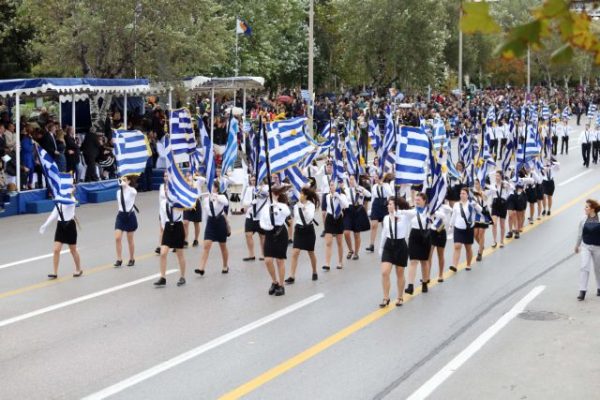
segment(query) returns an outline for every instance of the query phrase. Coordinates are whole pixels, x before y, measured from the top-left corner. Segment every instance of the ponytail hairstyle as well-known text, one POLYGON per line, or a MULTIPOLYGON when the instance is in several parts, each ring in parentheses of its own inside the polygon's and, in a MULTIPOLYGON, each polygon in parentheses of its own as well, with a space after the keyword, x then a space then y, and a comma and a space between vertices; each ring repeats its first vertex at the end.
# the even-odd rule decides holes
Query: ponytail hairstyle
POLYGON ((306 186, 301 189, 301 193, 307 198, 307 200, 311 201, 315 206, 317 208, 319 207, 320 203, 319 199, 314 189, 306 186))
POLYGON ((592 209, 593 209, 596 214, 600 214, 600 205, 596 200, 592 199, 587 199, 586 202, 588 206, 592 209))
POLYGON ((388 200, 393 202, 396 210, 406 210, 410 209, 410 205, 409 204, 404 197, 396 197, 394 198, 390 198, 390 200, 388 200))

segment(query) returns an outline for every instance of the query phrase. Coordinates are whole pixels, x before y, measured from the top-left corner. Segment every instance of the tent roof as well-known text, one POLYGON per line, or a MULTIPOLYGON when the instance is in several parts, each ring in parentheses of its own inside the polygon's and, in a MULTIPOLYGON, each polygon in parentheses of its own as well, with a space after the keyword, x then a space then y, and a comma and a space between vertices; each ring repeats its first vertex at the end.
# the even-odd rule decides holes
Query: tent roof
POLYGON ((217 90, 222 89, 261 89, 264 85, 264 78, 260 77, 246 76, 215 78, 209 78, 201 76, 197 76, 185 79, 184 79, 183 84, 186 89, 194 91, 205 91, 213 89, 217 90))
POLYGON ((32 95, 50 92, 63 94, 80 93, 104 93, 127 94, 131 93, 136 94, 147 92, 151 90, 147 79, 113 79, 91 78, 35 78, 31 79, 20 79, 0 80, 0 97, 12 96, 17 94, 24 95, 32 95))

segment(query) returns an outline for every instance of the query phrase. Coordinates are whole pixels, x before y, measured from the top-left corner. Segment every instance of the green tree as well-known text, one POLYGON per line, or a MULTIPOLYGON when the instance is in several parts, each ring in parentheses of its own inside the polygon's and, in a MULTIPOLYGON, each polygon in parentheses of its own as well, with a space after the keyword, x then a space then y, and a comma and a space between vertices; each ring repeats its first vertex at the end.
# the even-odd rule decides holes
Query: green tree
POLYGON ((0 19, 0 49, 2 49, 0 56, 0 78, 13 78, 26 76, 30 72, 32 60, 32 54, 29 43, 33 36, 34 30, 31 24, 19 18, 18 12, 21 0, 0 0, 0 10, 2 10, 2 19, 0 19))

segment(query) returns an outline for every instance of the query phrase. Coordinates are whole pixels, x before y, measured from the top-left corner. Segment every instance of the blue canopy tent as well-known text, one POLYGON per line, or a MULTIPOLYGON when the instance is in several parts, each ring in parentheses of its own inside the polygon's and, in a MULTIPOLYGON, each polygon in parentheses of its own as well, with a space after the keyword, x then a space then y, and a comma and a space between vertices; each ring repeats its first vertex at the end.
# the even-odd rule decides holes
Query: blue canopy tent
MULTIPOLYGON (((124 96, 124 122, 127 126, 127 94, 138 95, 152 90, 147 79, 114 79, 92 78, 34 78, 32 79, 18 79, 0 80, 0 97, 15 97, 15 115, 16 137, 20 139, 20 102, 21 96, 33 96, 45 94, 71 95, 72 112, 71 110, 72 126, 76 126, 75 109, 77 95, 105 93, 120 95, 124 96)), ((20 191, 20 140, 16 140, 16 182, 17 190, 20 191)))

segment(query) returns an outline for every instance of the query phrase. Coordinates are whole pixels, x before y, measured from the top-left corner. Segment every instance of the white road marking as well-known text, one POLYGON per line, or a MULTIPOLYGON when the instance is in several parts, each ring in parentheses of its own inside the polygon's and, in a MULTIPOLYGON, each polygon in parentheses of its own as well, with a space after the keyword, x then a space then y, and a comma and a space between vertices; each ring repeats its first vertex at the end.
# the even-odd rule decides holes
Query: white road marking
MULTIPOLYGON (((83 296, 59 303, 11 318, 0 321, 0 328, 28 319, 60 309, 76 304, 130 287, 142 283, 158 278, 161 274, 155 274, 150 276, 109 288, 83 296)), ((167 275, 171 274, 179 270, 176 269, 172 269, 167 271, 167 275)))
POLYGON ((472 356, 478 351, 494 336, 522 311, 533 300, 545 289, 545 286, 538 286, 531 291, 510 310, 499 319, 478 337, 467 347, 409 397, 408 400, 419 400, 426 399, 429 395, 455 372, 472 356))
MULTIPOLYGON (((54 253, 50 253, 48 254, 34 257, 17 261, 1 265, 0 266, 0 270, 14 266, 36 261, 43 259, 52 257, 54 253)), ((60 251, 60 254, 64 254, 69 252, 69 250, 68 249, 60 251)))
POLYGON ((142 382, 211 350, 282 317, 325 297, 323 293, 319 293, 264 317, 226 334, 216 338, 202 345, 159 364, 102 390, 84 397, 83 400, 95 400, 104 399, 142 382))
POLYGON ((579 178, 593 171, 589 169, 585 171, 570 178, 563 182, 562 182, 558 185, 559 187, 562 186, 566 185, 579 178))

